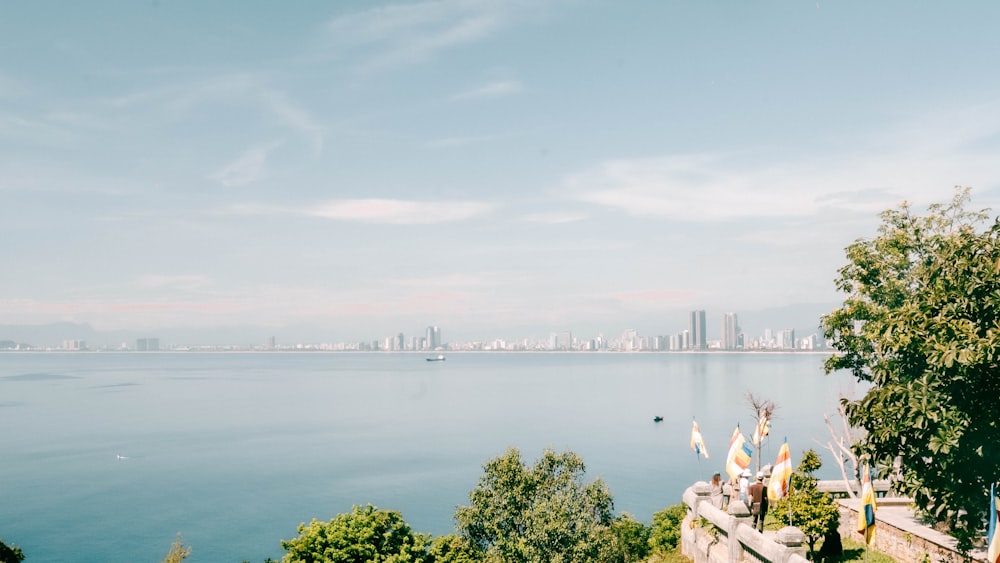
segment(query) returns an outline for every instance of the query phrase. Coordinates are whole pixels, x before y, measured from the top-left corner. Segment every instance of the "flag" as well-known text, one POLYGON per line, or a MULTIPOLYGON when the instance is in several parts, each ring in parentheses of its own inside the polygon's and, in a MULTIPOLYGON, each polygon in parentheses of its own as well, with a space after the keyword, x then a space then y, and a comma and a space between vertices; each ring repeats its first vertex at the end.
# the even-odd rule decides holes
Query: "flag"
POLYGON ((736 479, 743 471, 749 467, 750 459, 752 452, 738 426, 737 426, 732 436, 726 464, 726 470, 731 478, 736 479))
POLYGON ((988 563, 996 563, 1000 562, 1000 534, 997 534, 998 515, 997 510, 997 503, 993 484, 991 484, 988 532, 987 543, 988 547, 987 556, 988 563))
POLYGON ((868 466, 866 465, 862 467, 862 487, 858 517, 858 532, 864 534, 866 543, 869 547, 874 541, 875 533, 875 513, 877 509, 875 496, 870 477, 868 466))
POLYGON ((764 438, 768 435, 769 431, 770 422, 766 411, 761 413, 756 425, 752 439, 752 441, 755 446, 759 446, 764 438))
POLYGON ((705 459, 709 459, 709 455, 705 446, 704 441, 699 429, 697 422, 693 420, 693 426, 691 436, 691 448, 696 452, 696 456, 700 454, 704 455, 705 459))
POLYGON ((768 486, 768 496, 769 500, 778 500, 785 497, 789 494, 792 471, 789 446, 786 439, 779 450, 775 463, 772 469, 771 477, 768 486))

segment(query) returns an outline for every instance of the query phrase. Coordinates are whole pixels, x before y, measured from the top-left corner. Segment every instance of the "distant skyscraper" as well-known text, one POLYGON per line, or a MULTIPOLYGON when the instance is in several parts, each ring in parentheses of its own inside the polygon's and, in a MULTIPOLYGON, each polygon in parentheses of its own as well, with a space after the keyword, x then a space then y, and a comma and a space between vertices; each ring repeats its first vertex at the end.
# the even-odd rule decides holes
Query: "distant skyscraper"
POLYGON ((776 339, 776 347, 780 349, 795 349, 796 347, 795 334, 793 329, 786 329, 778 331, 776 339))
POLYGON ((439 327, 435 326, 428 326, 426 333, 426 344, 428 349, 433 350, 438 348, 441 344, 440 335, 440 331, 439 327))
POLYGON ((736 312, 728 312, 723 315, 722 324, 723 328, 722 333, 722 349, 727 350, 733 350, 738 348, 738 341, 739 329, 736 312))
POLYGON ((707 341, 706 320, 705 322, 706 314, 704 310, 691 311, 690 318, 691 348, 697 350, 702 350, 707 349, 708 345, 707 341))

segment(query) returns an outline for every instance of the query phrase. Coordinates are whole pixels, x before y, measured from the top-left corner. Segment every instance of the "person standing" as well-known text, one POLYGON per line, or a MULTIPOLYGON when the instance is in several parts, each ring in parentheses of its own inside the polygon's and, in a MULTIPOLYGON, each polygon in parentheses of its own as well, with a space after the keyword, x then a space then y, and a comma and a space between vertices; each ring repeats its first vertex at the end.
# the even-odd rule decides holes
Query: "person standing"
POLYGON ((739 498, 749 509, 750 505, 750 501, 748 495, 749 480, 751 476, 750 469, 744 469, 740 476, 738 483, 738 490, 739 498))
POLYGON ((768 489, 772 471, 771 465, 767 465, 763 470, 763 482, 764 488, 761 502, 760 511, 761 531, 763 526, 769 506, 768 489))
POLYGON ((723 510, 728 510, 729 503, 735 498, 736 492, 736 481, 731 478, 724 483, 723 488, 723 510))
POLYGON ((723 486, 720 473, 715 473, 712 477, 710 484, 711 489, 710 496, 711 502, 714 507, 721 510, 723 507, 723 486))
POLYGON ((765 489, 763 483, 763 473, 758 471, 756 475, 756 480, 748 489, 748 494, 751 504, 750 509, 753 520, 753 527, 763 533, 764 513, 762 509, 762 504, 765 500, 765 489))

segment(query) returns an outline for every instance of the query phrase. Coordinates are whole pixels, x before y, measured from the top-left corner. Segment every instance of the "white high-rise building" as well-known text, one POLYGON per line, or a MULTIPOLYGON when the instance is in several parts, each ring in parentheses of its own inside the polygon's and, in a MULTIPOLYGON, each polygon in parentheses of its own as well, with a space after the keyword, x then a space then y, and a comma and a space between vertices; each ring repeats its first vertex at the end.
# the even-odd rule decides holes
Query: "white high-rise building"
POLYGON ((732 312, 728 312, 723 315, 722 324, 721 347, 725 350, 734 350, 738 348, 738 336, 740 332, 736 313, 732 312))
POLYGON ((704 310, 697 310, 690 313, 690 319, 691 349, 700 350, 708 349, 706 325, 706 315, 704 310))
POLYGON ((436 326, 428 326, 426 332, 426 345, 429 350, 434 350, 438 348, 442 345, 440 335, 440 329, 436 326))

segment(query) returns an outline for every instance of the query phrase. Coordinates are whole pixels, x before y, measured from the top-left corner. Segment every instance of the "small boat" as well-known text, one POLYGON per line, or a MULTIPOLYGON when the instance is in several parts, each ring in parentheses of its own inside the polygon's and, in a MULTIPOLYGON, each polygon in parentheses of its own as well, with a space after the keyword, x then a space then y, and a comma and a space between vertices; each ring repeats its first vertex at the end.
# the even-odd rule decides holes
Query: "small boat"
POLYGON ((661 416, 654 416, 653 420, 658 423, 663 421, 663 417, 661 416))
POLYGON ((440 355, 438 355, 434 357, 430 357, 426 358, 426 361, 430 362, 435 361, 445 361, 446 359, 444 355, 438 354, 440 355))

